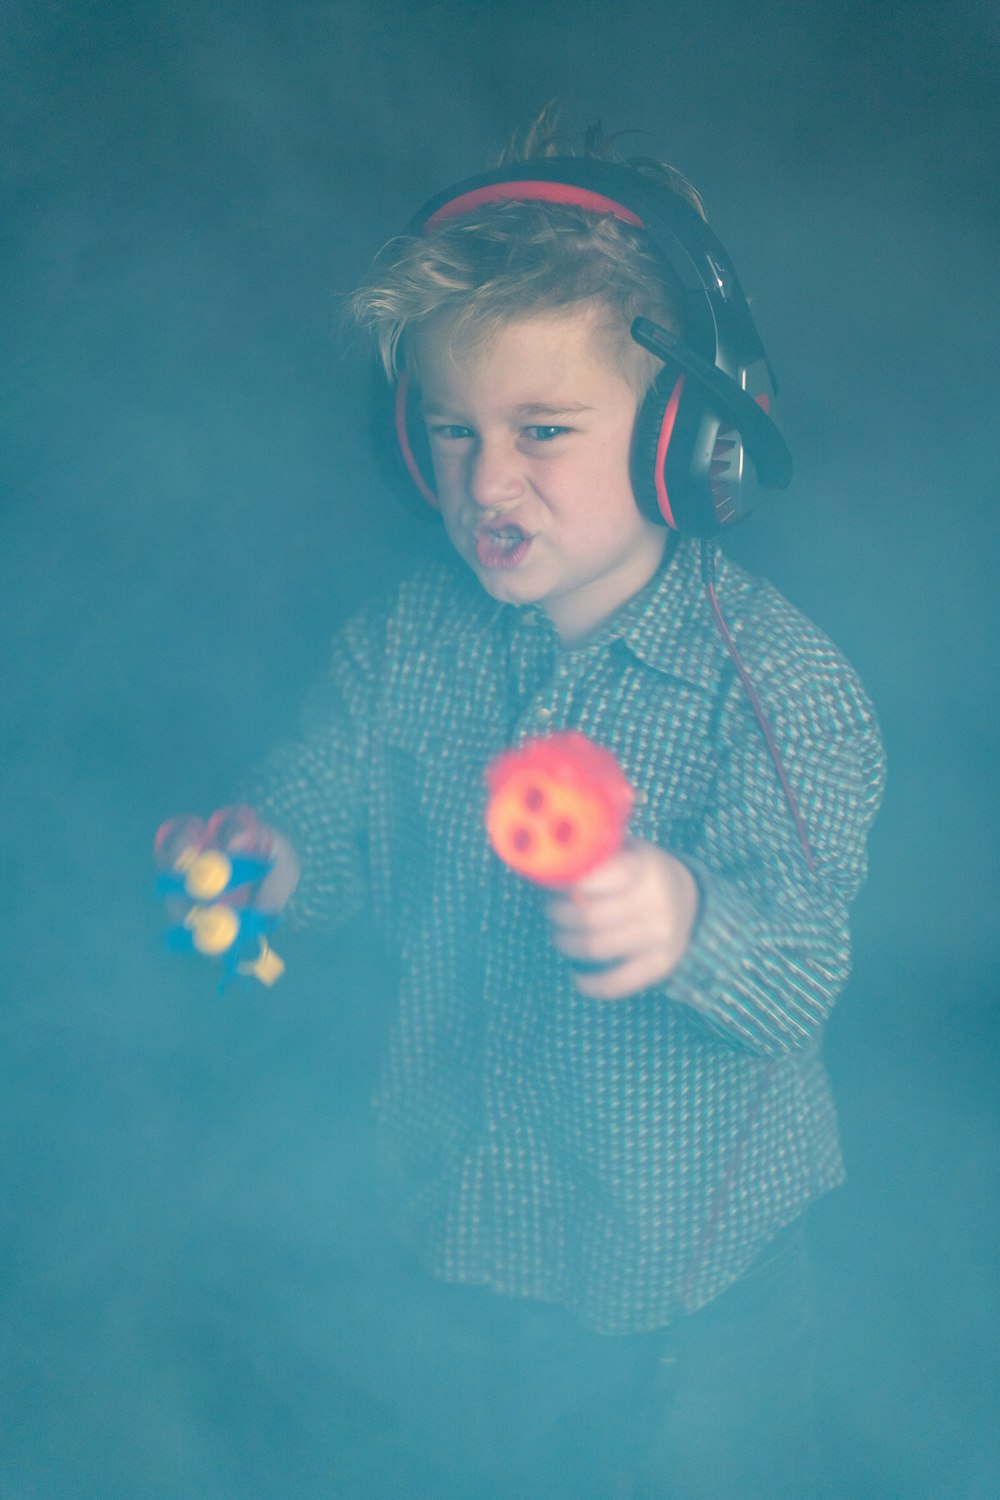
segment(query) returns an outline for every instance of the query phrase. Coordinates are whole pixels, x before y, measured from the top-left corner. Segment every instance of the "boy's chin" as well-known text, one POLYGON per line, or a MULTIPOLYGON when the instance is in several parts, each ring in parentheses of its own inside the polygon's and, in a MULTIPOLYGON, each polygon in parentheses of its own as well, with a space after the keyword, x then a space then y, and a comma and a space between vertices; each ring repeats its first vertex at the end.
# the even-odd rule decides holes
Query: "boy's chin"
POLYGON ((520 572, 513 570, 507 572, 500 570, 483 568, 475 559, 468 564, 484 590, 493 598, 500 602, 516 605, 522 605, 539 602, 539 590, 531 584, 520 572))

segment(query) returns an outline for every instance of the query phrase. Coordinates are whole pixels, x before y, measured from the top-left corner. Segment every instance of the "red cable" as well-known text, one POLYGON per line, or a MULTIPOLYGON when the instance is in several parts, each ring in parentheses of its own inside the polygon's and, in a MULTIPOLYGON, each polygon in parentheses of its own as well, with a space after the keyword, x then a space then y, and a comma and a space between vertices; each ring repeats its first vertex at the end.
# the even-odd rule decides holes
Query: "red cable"
POLYGON ((702 543, 703 578, 707 595, 723 642, 734 664, 752 707, 772 760, 810 872, 816 874, 816 864, 805 826, 764 711, 752 682, 739 654, 722 613, 716 594, 713 581, 714 561, 710 543, 702 543))

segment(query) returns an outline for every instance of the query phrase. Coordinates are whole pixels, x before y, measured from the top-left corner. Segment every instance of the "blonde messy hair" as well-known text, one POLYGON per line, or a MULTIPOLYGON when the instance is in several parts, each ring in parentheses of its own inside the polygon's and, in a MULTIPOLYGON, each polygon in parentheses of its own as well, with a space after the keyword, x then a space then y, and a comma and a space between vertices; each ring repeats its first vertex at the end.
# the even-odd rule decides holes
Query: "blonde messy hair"
MULTIPOLYGON (((644 233, 615 217, 551 203, 507 201, 493 204, 467 216, 444 220, 429 233, 404 234, 390 241, 377 258, 370 277, 351 298, 350 309, 357 321, 373 335, 385 373, 393 381, 404 365, 418 380, 419 336, 434 332, 461 346, 490 340, 510 321, 533 314, 585 305, 603 307, 610 355, 640 396, 651 386, 660 363, 633 342, 628 331, 635 316, 645 316, 680 335, 680 295, 669 272, 650 250, 644 233)), ((597 126, 587 132, 582 153, 576 153, 561 140, 548 108, 523 135, 513 138, 499 159, 498 166, 555 156, 580 155, 621 161, 597 126)), ((629 158, 628 165, 658 178, 705 215, 699 196, 677 170, 642 158, 629 158)))

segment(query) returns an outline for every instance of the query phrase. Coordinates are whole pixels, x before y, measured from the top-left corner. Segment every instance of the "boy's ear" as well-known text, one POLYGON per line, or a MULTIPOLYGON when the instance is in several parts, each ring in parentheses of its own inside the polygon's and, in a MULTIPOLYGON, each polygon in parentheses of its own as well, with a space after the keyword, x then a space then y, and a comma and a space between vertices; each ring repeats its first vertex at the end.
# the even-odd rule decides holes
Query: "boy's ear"
POLYGON ((373 362, 369 405, 371 438, 379 473, 386 484, 407 507, 426 517, 438 511, 439 503, 433 486, 433 468, 425 425, 419 410, 419 392, 404 369, 395 384, 388 384, 380 365, 373 362))

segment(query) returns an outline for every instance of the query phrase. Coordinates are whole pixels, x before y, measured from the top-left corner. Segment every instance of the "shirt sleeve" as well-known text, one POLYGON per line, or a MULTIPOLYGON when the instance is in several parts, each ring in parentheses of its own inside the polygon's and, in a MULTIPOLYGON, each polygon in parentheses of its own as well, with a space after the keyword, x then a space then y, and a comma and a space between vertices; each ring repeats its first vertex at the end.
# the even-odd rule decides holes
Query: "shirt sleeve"
POLYGON ((335 638, 328 671, 317 681, 307 698, 297 735, 276 747, 250 780, 248 798, 261 817, 290 840, 302 865, 301 879, 284 915, 291 927, 334 926, 358 913, 370 893, 367 829, 369 747, 384 649, 384 625, 372 611, 355 618, 335 638))
POLYGON ((821 635, 807 626, 805 638, 779 632, 749 665, 808 837, 815 869, 810 869, 765 739, 740 680, 730 673, 720 715, 718 768, 707 815, 692 853, 682 855, 700 887, 699 915, 687 953, 666 984, 668 996, 690 1008, 704 1026, 735 1047, 770 1057, 808 1047, 816 1038, 851 968, 848 909, 866 874, 866 836, 884 790, 884 756, 874 712, 853 672, 821 635))

